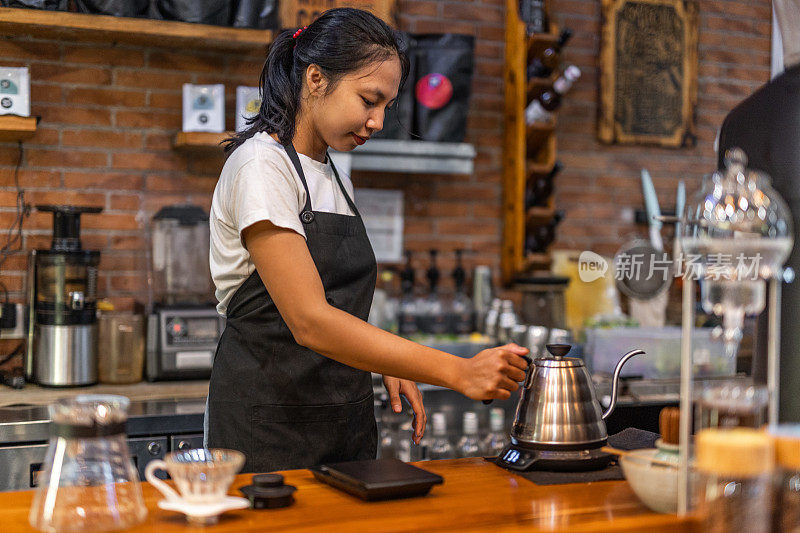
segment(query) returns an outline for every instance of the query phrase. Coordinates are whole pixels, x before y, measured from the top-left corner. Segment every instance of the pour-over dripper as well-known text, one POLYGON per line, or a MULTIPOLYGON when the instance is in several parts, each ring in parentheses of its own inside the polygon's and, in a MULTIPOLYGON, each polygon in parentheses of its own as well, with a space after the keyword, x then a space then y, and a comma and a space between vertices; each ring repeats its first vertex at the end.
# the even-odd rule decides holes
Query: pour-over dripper
POLYGON ((721 333, 729 356, 734 356, 741 338, 744 316, 761 313, 765 306, 766 280, 778 276, 793 246, 793 232, 791 215, 784 201, 771 185, 769 177, 762 173, 746 169, 747 157, 741 149, 735 148, 725 153, 726 170, 705 177, 701 188, 686 205, 686 219, 681 224, 680 238, 686 261, 686 276, 700 280, 703 310, 723 318, 721 333))

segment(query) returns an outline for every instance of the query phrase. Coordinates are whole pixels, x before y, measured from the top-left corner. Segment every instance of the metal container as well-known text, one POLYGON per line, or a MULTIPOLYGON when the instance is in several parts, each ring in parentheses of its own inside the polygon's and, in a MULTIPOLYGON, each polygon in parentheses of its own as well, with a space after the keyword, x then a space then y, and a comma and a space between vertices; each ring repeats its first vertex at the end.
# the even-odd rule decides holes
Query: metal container
POLYGON ((590 448, 603 446, 608 436, 604 421, 615 408, 618 388, 618 380, 621 367, 633 356, 645 353, 641 350, 633 350, 620 359, 614 373, 611 403, 606 411, 602 413, 589 373, 581 359, 565 357, 571 347, 567 345, 546 345, 553 358, 536 358, 530 366, 518 405, 511 433, 511 438, 523 444, 552 446, 564 448, 586 447, 590 448))
POLYGON ((90 385, 97 382, 97 361, 95 348, 97 335, 97 324, 64 326, 58 325, 36 325, 35 329, 36 341, 33 362, 33 373, 35 381, 40 385, 49 386, 73 386, 90 385))
POLYGON ((513 331, 514 335, 514 342, 523 347, 529 350, 529 357, 534 358, 540 357, 544 353, 544 348, 548 338, 549 332, 548 328, 536 325, 526 325, 522 324, 515 327, 513 331))
POLYGON ((548 277, 536 277, 520 280, 515 285, 515 289, 522 293, 522 301, 521 314, 523 322, 541 325, 552 328, 566 328, 565 291, 569 283, 569 278, 558 276, 550 276, 548 277))

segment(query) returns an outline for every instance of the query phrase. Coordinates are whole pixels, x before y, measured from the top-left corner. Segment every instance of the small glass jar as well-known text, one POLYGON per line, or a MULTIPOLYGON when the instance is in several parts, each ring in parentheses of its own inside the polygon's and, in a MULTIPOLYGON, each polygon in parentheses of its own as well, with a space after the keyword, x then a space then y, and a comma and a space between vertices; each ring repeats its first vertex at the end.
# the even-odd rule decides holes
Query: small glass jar
POLYGON ((775 526, 774 531, 781 533, 800 532, 800 424, 785 424, 771 427, 769 431, 775 441, 778 470, 776 485, 775 505, 776 513, 774 519, 775 526))
POLYGON ((100 383, 109 384, 128 384, 137 383, 142 380, 145 354, 145 328, 143 315, 125 312, 104 311, 98 314, 98 376, 100 383))
POLYGON ((765 432, 748 428, 711 428, 702 430, 696 435, 696 463, 695 492, 697 513, 701 521, 701 530, 707 533, 719 533, 735 531, 743 531, 749 533, 770 533, 772 520, 774 465, 774 449, 771 437, 765 432))
POLYGON ((766 386, 754 384, 751 379, 732 378, 725 380, 708 382, 699 395, 695 403, 695 430, 714 427, 748 427, 758 429, 767 424, 768 391, 766 386))

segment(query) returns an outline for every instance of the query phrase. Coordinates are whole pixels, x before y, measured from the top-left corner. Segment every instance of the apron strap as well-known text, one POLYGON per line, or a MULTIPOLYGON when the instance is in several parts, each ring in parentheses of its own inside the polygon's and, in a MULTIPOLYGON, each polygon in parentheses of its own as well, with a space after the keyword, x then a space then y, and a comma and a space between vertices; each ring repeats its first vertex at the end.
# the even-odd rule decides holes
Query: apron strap
POLYGON ((311 223, 314 218, 311 202, 311 197, 304 174, 297 152, 292 143, 288 143, 283 146, 289 157, 299 176, 306 193, 306 199, 305 204, 299 216, 302 223, 307 224, 311 223))
POLYGON ((337 182, 349 206, 355 215, 360 218, 360 214, 355 205, 353 200, 349 196, 341 181, 337 170, 334 164, 332 159, 326 151, 326 157, 330 160, 332 169, 335 176, 337 182))

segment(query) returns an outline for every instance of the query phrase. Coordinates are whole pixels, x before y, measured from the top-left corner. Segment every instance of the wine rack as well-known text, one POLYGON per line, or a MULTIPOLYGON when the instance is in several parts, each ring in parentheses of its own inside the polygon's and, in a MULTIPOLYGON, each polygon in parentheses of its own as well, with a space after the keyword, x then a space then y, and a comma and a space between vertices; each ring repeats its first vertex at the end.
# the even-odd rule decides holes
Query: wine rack
POLYGON ((551 259, 548 253, 527 253, 525 246, 526 233, 551 222, 555 214, 552 197, 548 199, 546 206, 525 208, 526 188, 540 178, 547 176, 554 168, 556 157, 555 117, 551 122, 525 125, 524 109, 532 99, 553 86, 556 74, 546 78, 527 78, 527 67, 529 60, 546 48, 555 44, 558 39, 557 29, 551 24, 550 32, 528 35, 518 13, 518 0, 506 0, 505 63, 504 67, 505 89, 505 126, 503 152, 504 181, 503 200, 504 225, 501 264, 504 284, 510 284, 518 277, 540 270, 549 270, 551 259))

